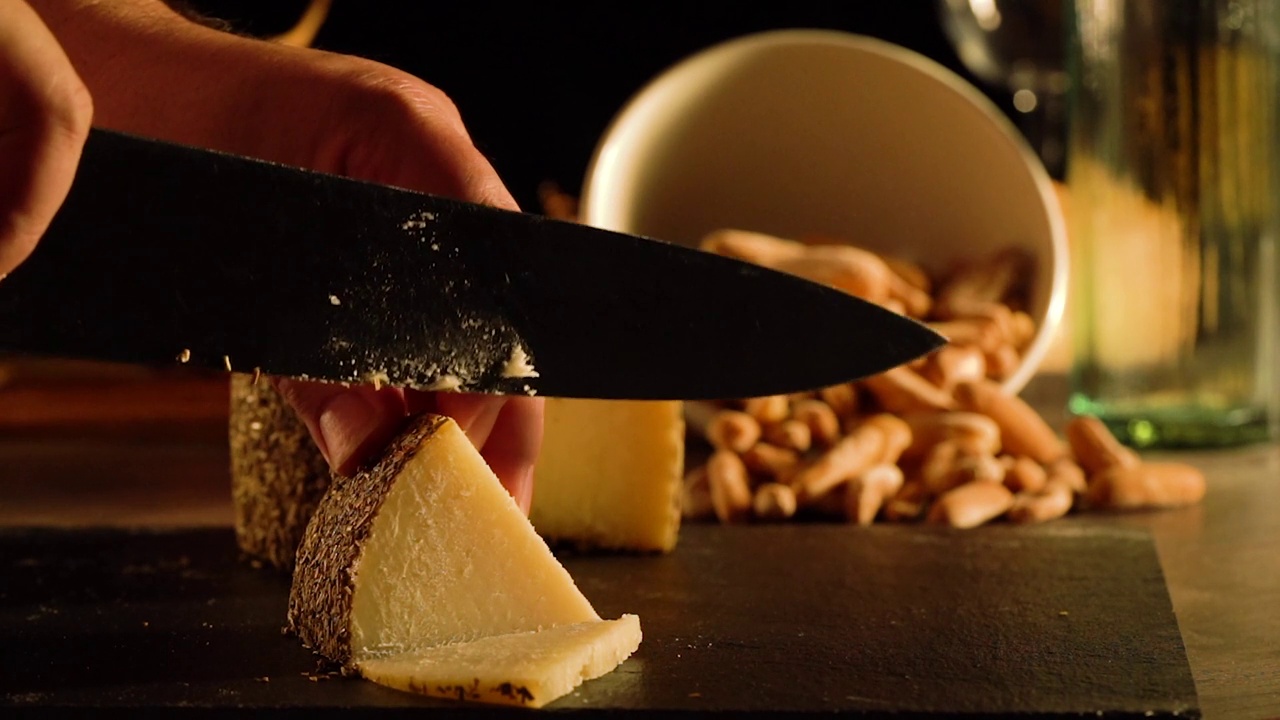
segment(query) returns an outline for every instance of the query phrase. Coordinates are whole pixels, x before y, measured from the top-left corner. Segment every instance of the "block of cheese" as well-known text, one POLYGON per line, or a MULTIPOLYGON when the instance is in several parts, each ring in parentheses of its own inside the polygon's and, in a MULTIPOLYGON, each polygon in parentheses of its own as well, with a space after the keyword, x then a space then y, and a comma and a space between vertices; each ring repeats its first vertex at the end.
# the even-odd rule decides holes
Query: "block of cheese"
MULTIPOLYGON (((384 660, 498 636, 547 631, 565 625, 604 623, 453 419, 427 414, 414 420, 375 463, 351 477, 335 477, 308 525, 297 554, 287 618, 288 627, 310 648, 350 671, 362 672, 362 662, 384 660)), ((547 675, 529 679, 544 688, 560 688, 564 664, 543 666, 547 675)), ((509 666, 498 664, 477 679, 507 682, 509 666)), ((597 647, 598 641, 582 635, 583 646, 597 647)), ((538 703, 555 699, 543 694, 538 703)), ((466 657, 487 657, 474 651, 466 657)))
POLYGON ((265 378, 255 382, 250 374, 235 373, 230 380, 229 437, 231 486, 237 546, 247 555, 284 571, 292 568, 295 552, 311 516, 328 486, 330 479, 328 464, 316 447, 306 427, 285 400, 265 378))
POLYGON ((671 401, 620 401, 547 398, 543 444, 536 470, 530 518, 540 534, 553 541, 570 543, 583 548, 670 552, 676 545, 681 518, 679 506, 685 447, 682 403, 671 401))
POLYGON ((636 615, 625 615, 616 620, 602 620, 559 626, 538 631, 494 636, 466 643, 446 645, 398 655, 360 661, 360 674, 376 683, 397 689, 442 698, 538 708, 570 692, 582 682, 608 673, 635 651, 641 640, 640 624, 636 615))

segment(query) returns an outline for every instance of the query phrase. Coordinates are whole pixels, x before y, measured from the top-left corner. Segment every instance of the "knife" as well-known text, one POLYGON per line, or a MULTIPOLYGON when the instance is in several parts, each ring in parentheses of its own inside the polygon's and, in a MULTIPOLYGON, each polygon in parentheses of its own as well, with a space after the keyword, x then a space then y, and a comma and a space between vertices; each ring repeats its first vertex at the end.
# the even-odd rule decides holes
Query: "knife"
POLYGON ((176 364, 344 383, 371 382, 412 388, 605 399, 707 399, 758 396, 819 388, 878 373, 928 353, 945 341, 924 325, 847 294, 783 273, 666 242, 413 192, 228 154, 96 129, 90 133, 69 195, 31 257, 0 284, 0 352, 155 365, 176 364))

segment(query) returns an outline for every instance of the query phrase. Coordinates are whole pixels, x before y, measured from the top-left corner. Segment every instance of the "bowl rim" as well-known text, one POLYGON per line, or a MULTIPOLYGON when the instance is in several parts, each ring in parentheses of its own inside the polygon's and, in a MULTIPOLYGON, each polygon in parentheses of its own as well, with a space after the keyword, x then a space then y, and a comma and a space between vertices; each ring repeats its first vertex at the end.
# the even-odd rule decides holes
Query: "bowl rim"
POLYGON ((974 85, 950 69, 920 53, 889 41, 843 30, 812 28, 783 28, 749 33, 715 43, 671 63, 641 86, 616 112, 599 137, 587 164, 580 195, 581 222, 611 229, 598 201, 608 181, 605 170, 618 165, 621 131, 669 85, 677 82, 697 64, 750 49, 784 45, 821 45, 838 47, 873 54, 905 65, 927 76, 972 105, 990 121, 1020 157, 1041 199, 1042 213, 1048 226, 1052 268, 1046 279, 1050 284, 1048 301, 1034 338, 1025 351, 1018 369, 1000 385, 1011 394, 1018 394, 1038 371, 1063 325, 1069 287, 1069 251, 1065 218, 1053 181, 1042 162, 1007 115, 974 85))

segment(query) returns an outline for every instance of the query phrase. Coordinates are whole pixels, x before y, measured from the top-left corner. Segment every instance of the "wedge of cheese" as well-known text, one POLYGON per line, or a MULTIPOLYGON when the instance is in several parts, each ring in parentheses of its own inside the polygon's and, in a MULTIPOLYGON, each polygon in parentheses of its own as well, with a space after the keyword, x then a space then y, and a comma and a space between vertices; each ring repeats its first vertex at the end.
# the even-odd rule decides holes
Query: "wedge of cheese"
POLYGON ((530 518, 537 531, 552 541, 570 543, 584 549, 667 552, 676 546, 680 524, 680 497, 685 448, 682 403, 666 401, 617 401, 547 398, 546 403, 543 445, 536 469, 530 518))
POLYGON ((397 689, 447 699, 539 707, 570 692, 582 682, 604 675, 614 669, 638 647, 641 639, 639 620, 635 615, 625 615, 616 620, 586 622, 538 631, 496 636, 465 643, 441 646, 381 659, 363 660, 359 666, 361 674, 374 682, 397 689))
MULTIPOLYGON (((351 477, 336 477, 312 518, 298 550, 286 622, 305 644, 333 661, 389 686, 423 691, 464 680, 477 688, 500 688, 518 679, 534 698, 508 698, 521 705, 546 704, 584 680, 612 669, 638 647, 639 633, 627 634, 601 619, 458 426, 449 418, 430 415, 419 418, 393 441, 379 463, 351 477), (509 660, 526 647, 554 648, 554 656, 538 664, 515 667, 509 660), (567 626, 581 627, 579 631, 558 630, 567 626)), ((504 702, 502 691, 476 690, 476 698, 504 702)))

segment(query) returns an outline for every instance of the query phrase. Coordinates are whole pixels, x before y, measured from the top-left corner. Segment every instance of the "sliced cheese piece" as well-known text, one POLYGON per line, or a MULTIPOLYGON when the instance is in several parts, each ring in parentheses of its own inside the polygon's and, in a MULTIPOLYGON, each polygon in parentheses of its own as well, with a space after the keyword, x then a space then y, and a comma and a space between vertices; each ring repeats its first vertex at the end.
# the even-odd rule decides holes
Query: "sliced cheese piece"
POLYGON ((360 673, 373 682, 397 689, 442 698, 537 708, 565 695, 586 681, 610 672, 635 651, 641 640, 640 622, 635 615, 624 615, 620 619, 594 621, 560 626, 539 631, 500 635, 469 642, 438 647, 356 662, 360 673))
POLYGON ((393 441, 380 462, 352 477, 336 477, 308 526, 297 555, 288 622, 306 644, 339 663, 356 659, 600 619, 598 615, 455 422, 442 416, 422 416, 393 441))
POLYGON ((618 401, 547 398, 546 402, 543 444, 536 470, 530 518, 538 532, 552 541, 572 543, 580 548, 668 552, 675 547, 681 519, 679 505, 685 448, 682 403, 671 401, 618 401))

